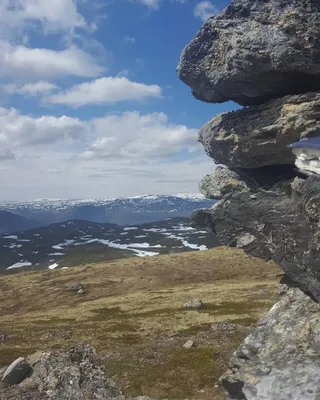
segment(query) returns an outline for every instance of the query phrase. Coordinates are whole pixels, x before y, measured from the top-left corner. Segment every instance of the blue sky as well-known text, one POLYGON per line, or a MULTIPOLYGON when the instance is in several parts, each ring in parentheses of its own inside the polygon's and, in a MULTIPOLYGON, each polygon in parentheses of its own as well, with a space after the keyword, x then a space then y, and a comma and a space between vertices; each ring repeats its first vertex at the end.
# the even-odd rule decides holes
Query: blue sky
POLYGON ((0 158, 1 200, 20 200, 44 197, 57 198, 103 198, 151 193, 160 194, 183 192, 196 192, 198 183, 204 174, 212 172, 214 166, 197 141, 197 130, 216 114, 235 108, 234 104, 205 104, 194 99, 189 88, 178 80, 176 69, 182 49, 192 39, 207 17, 216 13, 227 5, 229 1, 167 0, 0 0, 0 48, 2 56, 0 60, 0 158))

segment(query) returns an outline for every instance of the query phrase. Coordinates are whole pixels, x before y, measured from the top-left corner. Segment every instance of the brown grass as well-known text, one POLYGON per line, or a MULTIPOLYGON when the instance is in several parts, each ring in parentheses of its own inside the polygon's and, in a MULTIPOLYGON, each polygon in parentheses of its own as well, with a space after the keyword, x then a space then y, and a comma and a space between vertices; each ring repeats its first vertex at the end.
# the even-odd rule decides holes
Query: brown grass
POLYGON ((221 389, 215 387, 219 377, 226 368, 228 358, 248 332, 247 327, 253 324, 268 310, 275 300, 279 269, 273 264, 245 256, 242 251, 221 247, 209 251, 167 255, 144 259, 128 259, 66 270, 27 272, 14 275, 0 276, 0 305, 1 330, 10 336, 9 342, 0 343, 0 366, 8 363, 18 356, 30 354, 33 350, 52 348, 66 348, 80 341, 88 342, 96 347, 99 352, 106 357, 109 371, 117 379, 125 393, 133 395, 146 395, 171 399, 224 399, 221 389), (201 298, 206 304, 206 308, 200 311, 186 310, 182 307, 184 302, 195 298, 201 298), (80 282, 88 287, 85 295, 76 295, 68 289, 73 282, 80 282), (225 333, 220 326, 221 322, 232 322, 238 324, 238 329, 225 333), (195 340, 197 347, 188 350, 181 347, 189 339, 195 340), (211 324, 215 324, 218 328, 212 331, 211 324))

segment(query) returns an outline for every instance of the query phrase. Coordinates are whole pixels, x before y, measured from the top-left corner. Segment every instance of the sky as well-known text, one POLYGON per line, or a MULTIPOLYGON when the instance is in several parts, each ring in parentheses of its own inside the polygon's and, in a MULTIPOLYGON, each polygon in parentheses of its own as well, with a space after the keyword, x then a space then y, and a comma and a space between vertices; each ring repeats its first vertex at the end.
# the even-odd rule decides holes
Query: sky
POLYGON ((207 104, 194 99, 189 88, 179 80, 176 71, 181 52, 194 36, 207 18, 219 12, 228 4, 228 0, 205 1, 193 0, 0 0, 0 200, 29 200, 39 198, 110 198, 150 194, 193 193, 198 191, 198 184, 203 176, 213 171, 214 163, 205 153, 197 138, 199 128, 217 114, 236 108, 234 103, 207 104))

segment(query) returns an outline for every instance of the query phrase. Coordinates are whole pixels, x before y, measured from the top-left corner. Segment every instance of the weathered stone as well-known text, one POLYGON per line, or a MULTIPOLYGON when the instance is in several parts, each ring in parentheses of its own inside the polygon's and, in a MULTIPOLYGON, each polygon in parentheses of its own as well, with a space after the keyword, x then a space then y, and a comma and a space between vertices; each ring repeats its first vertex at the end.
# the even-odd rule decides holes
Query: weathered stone
POLYGON ((94 399, 101 400, 117 398, 121 393, 114 382, 107 377, 103 361, 98 356, 93 348, 87 345, 80 345, 71 349, 67 352, 54 352, 38 354, 34 359, 33 373, 31 379, 38 388, 40 393, 46 393, 48 399, 52 399, 67 400, 72 399, 77 400, 94 399))
POLYGON ((7 384, 12 385, 18 384, 24 380, 31 372, 32 370, 30 366, 25 360, 25 358, 21 357, 17 359, 7 368, 2 377, 2 381, 7 384))
POLYGON ((183 346, 184 348, 189 349, 193 347, 195 347, 195 342, 191 340, 187 341, 183 346))
POLYGON ((319 376, 320 372, 320 305, 294 285, 290 285, 257 329, 248 336, 232 357, 230 370, 220 379, 227 392, 231 400, 316 400, 320 398, 319 376))
POLYGON ((9 340, 9 336, 5 333, 0 333, 0 342, 4 342, 8 340, 9 340))
POLYGON ((184 308, 199 309, 203 308, 205 306, 202 300, 198 299, 193 299, 195 300, 191 300, 185 303, 184 304, 183 306, 184 308))
POLYGON ((71 291, 78 292, 81 290, 85 290, 85 287, 80 283, 75 283, 71 285, 70 288, 71 291))
POLYGON ((268 103, 218 115, 201 128, 199 135, 199 140, 203 145, 208 155, 219 164, 224 164, 231 168, 254 168, 271 165, 295 164, 295 157, 288 145, 306 137, 320 135, 320 93, 310 93, 301 95, 289 96, 267 102, 268 103))
POLYGON ((215 199, 221 199, 224 195, 240 191, 250 190, 247 185, 244 181, 243 182, 237 173, 228 169, 228 168, 217 167, 214 172, 210 175, 206 175, 201 181, 199 185, 199 190, 206 198, 215 199))
POLYGON ((286 274, 304 290, 310 292, 316 299, 320 300, 320 232, 319 226, 320 222, 320 179, 312 177, 305 180, 296 178, 290 187, 291 193, 280 190, 258 190, 253 196, 248 192, 240 192, 231 196, 227 196, 208 210, 200 210, 193 215, 193 225, 209 227, 216 235, 221 244, 242 248, 251 255, 267 259, 272 259, 282 267, 286 274))
POLYGON ((290 94, 297 94, 320 89, 320 48, 319 44, 320 30, 320 2, 313 0, 233 0, 231 4, 220 13, 206 22, 192 41, 183 51, 178 68, 179 78, 192 88, 194 96, 202 101, 216 103, 232 100, 242 105, 259 104, 271 99, 290 94))

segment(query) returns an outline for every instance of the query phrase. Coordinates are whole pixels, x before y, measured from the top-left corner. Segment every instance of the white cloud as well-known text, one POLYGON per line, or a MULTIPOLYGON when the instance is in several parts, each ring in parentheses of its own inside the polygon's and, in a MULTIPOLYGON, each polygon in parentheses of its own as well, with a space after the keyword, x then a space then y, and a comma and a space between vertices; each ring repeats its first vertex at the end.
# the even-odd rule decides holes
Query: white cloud
POLYGON ((143 100, 150 97, 157 98, 161 98, 161 88, 156 85, 147 85, 131 81, 125 77, 103 77, 90 82, 86 82, 81 84, 76 85, 65 91, 51 96, 47 98, 47 101, 56 104, 64 104, 76 107, 92 104, 114 103, 122 101, 137 100, 143 100))
POLYGON ((11 94, 18 93, 16 94, 31 96, 38 96, 47 94, 47 95, 58 88, 59 87, 55 84, 51 83, 47 81, 38 81, 40 82, 33 83, 29 83, 22 85, 12 84, 8 84, 2 85, 2 88, 6 93, 11 94))
POLYGON ((90 147, 80 155, 82 159, 89 160, 99 159, 148 160, 158 161, 164 158, 170 157, 183 150, 191 152, 195 151, 195 147, 200 150, 200 145, 197 144, 197 129, 189 129, 183 125, 170 124, 167 115, 163 113, 153 113, 143 115, 137 112, 126 112, 120 115, 108 115, 103 118, 94 119, 92 122, 92 130, 95 132, 96 138, 90 147))
POLYGON ((51 31, 66 30, 76 28, 83 28, 87 25, 83 16, 78 12, 76 0, 1 0, 0 5, 0 21, 2 25, 2 28, 6 26, 10 28, 22 28, 26 25, 35 22, 40 22, 45 31, 51 31))
MULTIPOLYGON (((159 10, 160 4, 164 1, 162 0, 129 0, 131 1, 135 1, 141 4, 145 5, 151 9, 157 10, 158 8, 159 10)), ((172 3, 177 2, 183 4, 185 4, 187 0, 171 0, 172 3)))
POLYGON ((141 114, 137 112, 126 112, 122 114, 116 114, 94 119, 88 121, 73 117, 64 116, 58 117, 47 115, 38 117, 22 114, 16 109, 0 108, 0 148, 6 149, 16 156, 22 153, 27 154, 39 147, 46 147, 58 152, 62 149, 67 151, 78 159, 87 160, 111 159, 116 160, 120 159, 127 160, 152 160, 157 161, 173 156, 183 150, 190 153, 196 152, 201 148, 197 141, 197 130, 188 128, 184 125, 169 124, 167 114, 160 113, 141 114))
POLYGON ((136 41, 134 37, 125 37, 124 39, 124 43, 127 44, 134 44, 136 41))
POLYGON ((194 9, 194 15, 199 18, 203 21, 205 21, 210 17, 211 17, 219 12, 218 8, 211 2, 206 0, 205 0, 196 4, 196 5, 194 9))
POLYGON ((35 117, 21 114, 19 111, 13 108, 9 109, 0 107, 0 148, 4 148, 8 149, 12 152, 18 154, 22 151, 24 153, 29 146, 33 147, 41 145, 51 145, 63 141, 65 146, 72 144, 74 141, 87 134, 89 128, 86 123, 77 118, 72 118, 65 116, 58 117, 48 116, 35 117))
POLYGON ((1 55, 0 62, 0 76, 12 78, 16 80, 29 80, 33 79, 37 81, 44 79, 56 78, 60 77, 69 76, 94 77, 99 75, 104 70, 95 61, 91 56, 80 49, 74 46, 64 50, 59 51, 42 48, 30 48, 22 46, 14 46, 4 41, 0 41, 0 51, 1 55))

